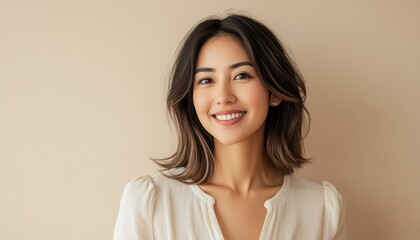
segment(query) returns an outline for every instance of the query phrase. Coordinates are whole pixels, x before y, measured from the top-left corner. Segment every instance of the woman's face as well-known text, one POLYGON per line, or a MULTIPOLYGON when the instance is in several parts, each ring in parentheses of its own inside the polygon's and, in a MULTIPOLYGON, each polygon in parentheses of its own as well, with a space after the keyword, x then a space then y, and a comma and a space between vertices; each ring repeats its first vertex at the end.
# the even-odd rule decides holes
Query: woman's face
POLYGON ((211 38, 203 45, 198 55, 193 91, 193 101, 196 112, 201 123, 206 130, 213 136, 214 140, 227 145, 233 144, 263 136, 266 117, 268 112, 270 96, 268 90, 263 84, 242 45, 236 38, 228 35, 223 35, 211 38))

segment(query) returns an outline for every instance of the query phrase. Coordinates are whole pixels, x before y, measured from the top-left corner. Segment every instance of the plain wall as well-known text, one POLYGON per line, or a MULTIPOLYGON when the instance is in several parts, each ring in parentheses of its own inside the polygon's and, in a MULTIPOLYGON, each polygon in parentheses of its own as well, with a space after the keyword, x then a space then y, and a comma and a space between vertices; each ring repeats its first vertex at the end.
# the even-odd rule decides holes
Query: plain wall
POLYGON ((230 8, 249 12, 274 30, 290 49, 306 80, 308 91, 307 105, 312 117, 311 129, 306 141, 307 155, 314 160, 298 174, 318 182, 325 179, 335 184, 346 200, 349 239, 420 239, 419 225, 420 209, 420 161, 419 157, 420 121, 420 79, 419 75, 420 51, 420 1, 364 1, 309 0, 293 1, 210 1, 81 1, 41 1, 0 0, 0 239, 70 240, 79 239, 111 239, 123 186, 135 176, 155 173, 157 168, 148 157, 170 154, 176 141, 169 127, 165 112, 165 92, 169 69, 179 42, 193 25, 206 16, 225 13, 230 8))

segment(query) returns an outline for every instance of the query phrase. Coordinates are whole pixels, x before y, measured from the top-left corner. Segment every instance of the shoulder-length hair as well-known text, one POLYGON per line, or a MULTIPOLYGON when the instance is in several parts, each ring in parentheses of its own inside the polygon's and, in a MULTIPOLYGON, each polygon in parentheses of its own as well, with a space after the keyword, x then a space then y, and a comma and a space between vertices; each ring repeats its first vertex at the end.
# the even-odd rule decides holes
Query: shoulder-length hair
POLYGON ((177 150, 171 156, 161 159, 152 159, 165 170, 176 168, 181 171, 174 171, 166 176, 187 183, 193 183, 200 184, 208 182, 212 175, 214 167, 214 158, 213 153, 214 147, 213 138, 202 126, 197 116, 193 103, 193 86, 195 69, 198 55, 201 48, 206 41, 216 36, 223 35, 230 35, 240 40, 260 78, 270 93, 278 97, 282 100, 279 106, 269 108, 265 128, 265 146, 268 166, 280 175, 291 174, 309 160, 303 156, 304 147, 303 142, 304 135, 303 128, 307 115, 309 131, 309 114, 304 105, 306 90, 304 82, 298 70, 284 49, 283 45, 273 32, 257 20, 243 15, 232 14, 224 18, 213 18, 207 19, 198 24, 189 32, 180 46, 173 67, 168 88, 167 103, 168 112, 175 125, 178 142, 177 150))

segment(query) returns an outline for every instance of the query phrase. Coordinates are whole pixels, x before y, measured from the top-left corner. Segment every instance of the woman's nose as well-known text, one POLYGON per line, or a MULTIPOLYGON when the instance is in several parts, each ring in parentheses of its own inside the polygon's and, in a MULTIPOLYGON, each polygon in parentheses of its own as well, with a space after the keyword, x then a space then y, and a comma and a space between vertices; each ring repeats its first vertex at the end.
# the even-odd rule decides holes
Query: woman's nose
POLYGON ((232 88, 230 85, 230 83, 220 83, 219 87, 217 89, 216 96, 215 100, 217 105, 230 104, 236 102, 236 98, 234 92, 233 94, 232 88))

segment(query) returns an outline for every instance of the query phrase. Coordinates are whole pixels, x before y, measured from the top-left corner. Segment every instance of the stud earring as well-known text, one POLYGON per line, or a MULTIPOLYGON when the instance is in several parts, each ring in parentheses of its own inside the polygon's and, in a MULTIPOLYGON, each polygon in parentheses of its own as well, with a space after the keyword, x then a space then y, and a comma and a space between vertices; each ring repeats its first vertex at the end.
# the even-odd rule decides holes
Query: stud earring
POLYGON ((274 107, 277 106, 277 103, 273 101, 273 102, 270 103, 270 105, 274 107))

